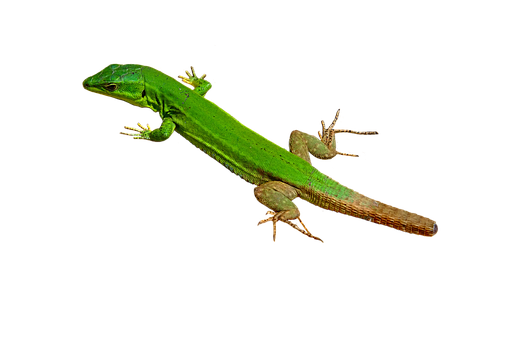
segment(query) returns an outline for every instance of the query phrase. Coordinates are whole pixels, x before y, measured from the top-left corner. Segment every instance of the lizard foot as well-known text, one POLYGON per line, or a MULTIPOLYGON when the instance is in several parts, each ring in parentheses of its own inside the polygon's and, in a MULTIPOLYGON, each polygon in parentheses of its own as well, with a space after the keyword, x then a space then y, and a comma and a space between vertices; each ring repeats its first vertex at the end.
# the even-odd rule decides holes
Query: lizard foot
POLYGON ((187 71, 185 71, 188 77, 188 78, 181 76, 177 76, 182 79, 183 82, 193 86, 196 87, 200 85, 202 79, 203 80, 206 76, 206 74, 203 74, 202 77, 198 78, 195 73, 193 66, 190 66, 191 70, 192 74, 191 74, 187 71))
MULTIPOLYGON (((350 133, 364 135, 375 135, 379 133, 375 131, 369 131, 361 132, 345 129, 340 129, 334 130, 334 126, 339 117, 340 109, 337 111, 334 119, 330 126, 326 129, 324 121, 321 121, 322 127, 322 135, 320 131, 318 133, 320 139, 328 148, 332 146, 335 133, 350 133)), ((336 151, 337 154, 346 156, 359 157, 358 155, 353 154, 343 153, 336 151)))
POLYGON ((271 221, 273 222, 273 241, 275 241, 276 233, 276 222, 279 221, 286 223, 303 234, 309 237, 319 241, 323 242, 321 239, 311 234, 303 223, 299 217, 297 217, 299 221, 305 230, 301 229, 297 225, 293 223, 288 220, 284 220, 280 219, 281 215, 286 211, 281 211, 277 213, 276 213, 272 211, 268 211, 265 215, 269 214, 273 215, 272 217, 262 220, 258 222, 258 225, 271 221))
POLYGON ((136 124, 140 127, 140 129, 128 127, 126 126, 124 127, 125 129, 137 132, 138 133, 132 133, 120 132, 120 134, 121 134, 134 137, 134 139, 145 139, 150 140, 149 135, 152 130, 150 128, 149 124, 147 124, 147 128, 143 127, 140 123, 136 124))

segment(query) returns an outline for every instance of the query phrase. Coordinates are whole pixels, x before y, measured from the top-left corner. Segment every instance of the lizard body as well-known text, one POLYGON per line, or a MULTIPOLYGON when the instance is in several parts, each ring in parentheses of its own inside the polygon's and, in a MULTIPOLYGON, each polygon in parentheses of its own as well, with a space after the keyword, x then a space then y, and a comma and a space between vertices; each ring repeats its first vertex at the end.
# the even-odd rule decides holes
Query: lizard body
POLYGON ((234 173, 256 186, 255 195, 258 200, 272 210, 273 216, 258 223, 273 221, 273 240, 275 236, 277 221, 285 222, 309 237, 320 240, 309 232, 299 219, 299 211, 292 200, 299 197, 323 208, 339 212, 415 234, 433 236, 437 231, 437 224, 429 219, 373 200, 342 185, 320 172, 311 165, 309 152, 318 158, 329 159, 341 153, 336 151, 335 133, 346 132, 361 134, 378 134, 374 132, 356 132, 349 130, 334 130, 333 127, 338 117, 338 111, 333 123, 326 129, 324 125, 319 139, 299 131, 293 131, 290 140, 290 152, 273 143, 245 126, 215 104, 203 97, 212 86, 204 77, 197 78, 192 67, 192 74, 186 72, 189 78, 181 77, 183 81, 193 86, 192 90, 171 77, 147 66, 112 64, 97 74, 86 79, 83 83, 84 88, 90 91, 123 100, 140 107, 147 107, 160 114, 163 123, 158 129, 152 130, 139 124, 139 129, 124 127, 136 133, 121 133, 140 139, 155 141, 165 141, 175 131, 234 173), (296 218, 302 223, 304 230, 290 221, 296 218))

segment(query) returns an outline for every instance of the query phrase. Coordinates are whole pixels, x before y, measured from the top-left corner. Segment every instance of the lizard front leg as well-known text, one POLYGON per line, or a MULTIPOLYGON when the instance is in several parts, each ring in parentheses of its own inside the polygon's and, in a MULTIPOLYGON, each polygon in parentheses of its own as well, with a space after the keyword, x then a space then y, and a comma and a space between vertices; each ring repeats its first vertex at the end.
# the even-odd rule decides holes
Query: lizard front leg
POLYGON ((184 83, 191 85, 194 87, 194 91, 200 95, 203 96, 209 91, 212 86, 212 85, 209 81, 205 80, 206 74, 203 74, 202 77, 198 78, 195 73, 194 69, 191 65, 190 69, 191 67, 192 74, 191 74, 187 71, 185 71, 188 77, 188 78, 181 76, 177 77, 181 78, 184 83))
POLYGON ((132 133, 120 132, 121 134, 134 137, 134 139, 144 139, 157 142, 160 142, 168 139, 175 129, 176 125, 170 118, 165 118, 162 123, 160 127, 152 131, 147 123, 147 128, 143 127, 139 122, 138 125, 140 129, 124 126, 125 129, 137 132, 138 133, 132 133))
POLYGON ((270 181, 272 182, 267 182, 255 188, 255 195, 258 201, 274 211, 267 212, 272 215, 272 217, 262 220, 258 223, 259 225, 270 221, 273 221, 273 239, 275 242, 276 232, 276 222, 281 221, 288 224, 305 235, 314 239, 322 241, 320 238, 312 235, 304 225, 299 217, 300 213, 296 205, 291 201, 298 196, 297 190, 293 187, 285 183, 276 181, 270 181), (305 230, 302 229, 288 220, 298 219, 305 230))
POLYGON ((289 142, 289 148, 290 152, 302 158, 311 164, 309 153, 320 159, 330 159, 339 154, 347 156, 359 157, 357 155, 338 152, 336 149, 336 145, 335 134, 344 132, 347 133, 351 133, 363 135, 373 135, 378 134, 376 131, 360 132, 342 129, 343 130, 335 130, 334 126, 339 116, 340 110, 338 110, 334 119, 330 126, 326 128, 323 120, 322 122, 322 135, 319 131, 319 139, 313 136, 297 130, 293 131, 291 134, 289 142))

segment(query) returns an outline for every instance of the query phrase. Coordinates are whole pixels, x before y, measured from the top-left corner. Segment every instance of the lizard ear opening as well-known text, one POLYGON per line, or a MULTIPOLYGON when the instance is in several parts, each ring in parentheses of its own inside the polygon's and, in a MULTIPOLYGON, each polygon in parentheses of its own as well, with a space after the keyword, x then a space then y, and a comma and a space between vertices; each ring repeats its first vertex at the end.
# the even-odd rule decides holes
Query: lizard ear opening
POLYGON ((145 89, 144 89, 141 94, 142 99, 143 98, 146 97, 146 93, 145 89))

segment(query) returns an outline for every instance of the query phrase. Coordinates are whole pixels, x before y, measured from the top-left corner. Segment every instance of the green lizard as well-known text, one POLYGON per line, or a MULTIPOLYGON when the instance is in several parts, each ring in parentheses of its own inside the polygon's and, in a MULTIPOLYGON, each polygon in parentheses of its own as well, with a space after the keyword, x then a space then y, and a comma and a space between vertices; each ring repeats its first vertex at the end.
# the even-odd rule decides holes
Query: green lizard
POLYGON ((194 87, 193 91, 170 77, 150 67, 130 64, 126 65, 113 64, 83 81, 83 86, 87 90, 122 100, 140 107, 147 107, 160 114, 162 121, 161 127, 153 130, 138 123, 139 128, 124 127, 136 133, 121 133, 135 138, 159 142, 168 139, 174 130, 231 171, 256 186, 255 195, 258 201, 270 209, 271 217, 261 220, 259 224, 272 221, 273 227, 273 240, 275 240, 277 220, 284 222, 313 239, 321 240, 309 232, 300 219, 300 212, 292 200, 298 197, 320 207, 363 219, 407 232, 432 237, 438 230, 437 224, 429 219, 382 203, 362 195, 342 185, 321 173, 311 165, 309 153, 320 159, 331 159, 338 154, 356 156, 336 151, 335 134, 343 132, 370 135, 378 132, 357 132, 349 130, 335 130, 334 126, 338 118, 339 110, 328 129, 322 120, 322 131, 318 138, 296 130, 290 136, 290 152, 271 142, 245 126, 212 102, 203 97, 212 86, 205 78, 205 74, 200 78, 196 76, 193 67, 187 77, 178 76, 186 83, 194 87), (290 221, 298 218, 304 230, 290 221))

